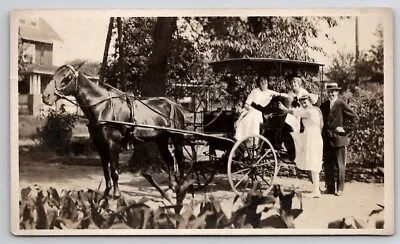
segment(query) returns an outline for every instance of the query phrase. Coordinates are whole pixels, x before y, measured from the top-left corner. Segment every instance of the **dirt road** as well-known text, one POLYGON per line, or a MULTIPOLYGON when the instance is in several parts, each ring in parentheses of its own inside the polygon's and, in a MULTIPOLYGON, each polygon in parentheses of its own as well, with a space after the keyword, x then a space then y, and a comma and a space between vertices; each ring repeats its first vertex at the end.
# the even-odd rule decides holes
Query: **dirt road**
MULTIPOLYGON (((313 199, 303 198, 303 207, 304 211, 295 221, 296 228, 326 228, 329 222, 348 216, 353 216, 365 219, 372 209, 376 209, 376 204, 384 204, 384 185, 380 184, 351 182, 346 184, 346 188, 344 194, 339 197, 332 195, 324 195, 317 199, 313 199)), ((97 189, 103 177, 101 166, 87 166, 71 165, 54 161, 50 162, 32 162, 22 161, 20 164, 20 188, 31 186, 35 184, 45 189, 51 186, 59 190, 66 189, 78 189, 87 190, 88 188, 97 189)), ((140 198, 144 195, 153 196, 159 196, 158 192, 140 175, 127 172, 120 175, 120 186, 122 193, 129 197, 140 198)), ((211 195, 218 198, 224 199, 224 201, 232 201, 234 194, 230 188, 225 175, 218 175, 208 189, 209 194, 200 193, 195 195, 195 199, 200 201, 206 197, 211 195)), ((287 188, 294 185, 300 192, 306 192, 310 190, 312 186, 307 180, 291 178, 278 178, 275 183, 287 188)), ((166 175, 159 174, 155 176, 160 183, 164 182, 164 187, 166 182, 166 175)), ((299 203, 294 201, 294 207, 298 207, 299 203)), ((104 188, 104 181, 101 186, 102 191, 104 188)))

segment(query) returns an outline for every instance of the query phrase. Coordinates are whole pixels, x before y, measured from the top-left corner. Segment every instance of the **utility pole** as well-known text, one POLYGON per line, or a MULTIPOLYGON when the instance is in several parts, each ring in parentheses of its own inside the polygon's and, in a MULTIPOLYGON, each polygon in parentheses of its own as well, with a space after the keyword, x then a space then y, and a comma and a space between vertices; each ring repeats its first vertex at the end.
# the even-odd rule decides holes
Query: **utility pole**
POLYGON ((125 60, 124 46, 123 33, 123 29, 122 24, 121 17, 117 17, 118 38, 118 42, 119 46, 118 45, 119 55, 119 63, 121 76, 120 76, 122 87, 122 91, 126 92, 126 86, 125 67, 125 60))
POLYGON ((109 21, 109 25, 106 39, 104 52, 103 57, 102 65, 100 73, 100 83, 103 83, 104 81, 104 77, 107 64, 108 53, 111 39, 113 26, 114 18, 115 17, 111 17, 109 21))
POLYGON ((356 15, 355 20, 355 43, 356 47, 355 58, 355 85, 358 86, 359 82, 358 70, 359 58, 359 44, 358 27, 358 18, 356 15))

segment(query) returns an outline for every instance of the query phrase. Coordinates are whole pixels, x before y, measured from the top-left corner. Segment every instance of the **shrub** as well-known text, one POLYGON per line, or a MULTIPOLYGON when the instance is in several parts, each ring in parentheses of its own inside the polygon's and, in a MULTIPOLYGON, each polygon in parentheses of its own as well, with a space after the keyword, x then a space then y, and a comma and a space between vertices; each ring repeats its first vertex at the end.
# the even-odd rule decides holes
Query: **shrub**
POLYGON ((44 149, 54 151, 58 154, 66 154, 70 152, 70 148, 72 136, 72 132, 75 126, 76 119, 76 115, 69 114, 63 111, 59 112, 54 110, 50 110, 47 118, 47 122, 39 132, 39 137, 42 145, 44 149))
MULTIPOLYGON (((277 196, 264 196, 260 193, 252 190, 244 197, 235 197, 232 201, 232 207, 223 207, 219 199, 211 198, 195 205, 191 204, 180 204, 179 212, 173 211, 178 206, 168 201, 143 197, 138 200, 127 199, 122 196, 117 199, 108 199, 102 198, 102 194, 95 190, 66 190, 58 191, 54 188, 44 189, 27 187, 21 190, 19 206, 19 217, 20 229, 105 229, 109 228, 126 229, 206 229, 260 228, 293 228, 291 221, 301 213, 303 209, 291 209, 293 194, 277 196), (288 203, 287 209, 282 207, 278 214, 269 215, 262 217, 262 212, 267 213, 273 209, 278 198, 288 203)), ((298 197, 301 203, 301 196, 298 197)))
POLYGON ((384 106, 383 85, 371 85, 356 90, 353 94, 349 93, 344 95, 350 103, 359 117, 359 121, 352 136, 351 143, 349 146, 349 155, 350 163, 359 164, 364 168, 372 168, 383 167, 384 161, 384 106))

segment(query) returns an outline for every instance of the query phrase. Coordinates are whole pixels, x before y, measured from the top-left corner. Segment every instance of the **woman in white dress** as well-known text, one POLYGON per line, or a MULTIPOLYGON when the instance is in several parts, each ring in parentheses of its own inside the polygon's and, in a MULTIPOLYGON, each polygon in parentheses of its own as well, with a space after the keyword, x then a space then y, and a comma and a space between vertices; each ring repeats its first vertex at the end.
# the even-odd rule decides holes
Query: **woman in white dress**
POLYGON ((268 105, 274 96, 281 94, 279 93, 268 89, 268 79, 264 79, 259 81, 256 88, 252 90, 247 99, 244 105, 244 107, 236 123, 236 128, 235 139, 240 140, 248 136, 254 135, 260 133, 260 125, 263 121, 262 112, 253 107, 252 103, 264 107, 268 105))
POLYGON ((313 185, 313 191, 309 197, 318 197, 321 195, 319 187, 319 174, 322 168, 323 160, 323 142, 321 134, 323 123, 322 114, 318 107, 313 106, 311 99, 311 94, 306 93, 298 99, 301 107, 297 108, 289 109, 280 103, 279 108, 288 113, 303 119, 304 129, 304 133, 296 132, 291 132, 295 144, 296 156, 295 160, 296 166, 300 169, 310 171, 313 185))

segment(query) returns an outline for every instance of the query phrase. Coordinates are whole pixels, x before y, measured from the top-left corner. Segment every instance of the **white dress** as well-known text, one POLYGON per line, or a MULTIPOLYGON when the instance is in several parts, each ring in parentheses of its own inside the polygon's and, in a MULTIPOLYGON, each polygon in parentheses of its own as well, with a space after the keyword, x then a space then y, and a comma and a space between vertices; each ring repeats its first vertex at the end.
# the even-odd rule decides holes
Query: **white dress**
MULTIPOLYGON (((235 138, 238 140, 251 135, 260 134, 260 125, 263 121, 262 113, 258 110, 252 107, 251 106, 250 110, 243 110, 239 118, 236 123, 236 129, 235 138)), ((279 93, 268 89, 263 92, 260 88, 256 88, 251 91, 245 103, 249 105, 253 102, 264 107, 268 105, 272 99, 273 95, 279 95, 279 93)))
POLYGON ((320 172, 322 168, 323 158, 323 142, 321 134, 322 115, 320 111, 317 107, 313 107, 308 109, 301 108, 297 108, 293 110, 294 116, 303 118, 304 131, 303 133, 297 132, 293 132, 291 133, 295 143, 296 156, 295 161, 297 167, 303 170, 309 170, 313 171, 320 172))

